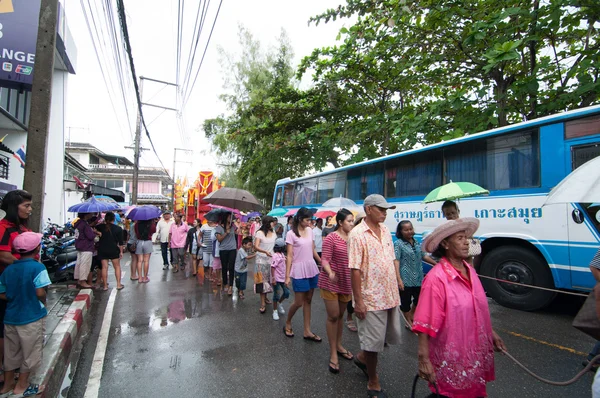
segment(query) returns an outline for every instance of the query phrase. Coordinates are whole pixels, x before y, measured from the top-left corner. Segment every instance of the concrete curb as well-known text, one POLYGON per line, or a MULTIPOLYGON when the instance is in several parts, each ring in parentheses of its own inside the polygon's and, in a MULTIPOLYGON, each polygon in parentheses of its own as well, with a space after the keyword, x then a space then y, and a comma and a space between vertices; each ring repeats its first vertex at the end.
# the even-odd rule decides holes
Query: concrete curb
POLYGON ((60 389, 67 369, 69 365, 69 360, 72 349, 90 308, 93 297, 93 293, 91 289, 83 289, 78 294, 48 340, 44 348, 43 353, 42 365, 37 371, 34 379, 36 383, 40 384, 40 392, 38 396, 46 398, 52 398, 60 395, 60 389))

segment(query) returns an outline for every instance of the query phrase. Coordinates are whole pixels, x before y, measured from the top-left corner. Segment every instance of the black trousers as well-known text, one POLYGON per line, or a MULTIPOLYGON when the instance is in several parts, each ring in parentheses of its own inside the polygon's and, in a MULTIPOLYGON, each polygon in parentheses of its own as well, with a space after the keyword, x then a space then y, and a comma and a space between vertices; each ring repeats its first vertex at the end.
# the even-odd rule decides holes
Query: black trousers
POLYGON ((402 312, 407 312, 411 311, 411 306, 413 303, 416 308, 420 294, 421 288, 420 286, 411 287, 413 286, 405 286, 404 290, 400 290, 400 295, 401 303, 400 308, 402 312))
POLYGON ((237 250, 233 249, 234 250, 220 250, 220 256, 222 268, 222 280, 224 285, 233 286, 234 278, 235 262, 237 250))
POLYGON ((168 253, 170 253, 170 258, 172 264, 173 261, 173 257, 172 252, 168 247, 168 242, 162 243, 161 241, 161 252, 163 260, 163 265, 169 265, 169 262, 168 253))

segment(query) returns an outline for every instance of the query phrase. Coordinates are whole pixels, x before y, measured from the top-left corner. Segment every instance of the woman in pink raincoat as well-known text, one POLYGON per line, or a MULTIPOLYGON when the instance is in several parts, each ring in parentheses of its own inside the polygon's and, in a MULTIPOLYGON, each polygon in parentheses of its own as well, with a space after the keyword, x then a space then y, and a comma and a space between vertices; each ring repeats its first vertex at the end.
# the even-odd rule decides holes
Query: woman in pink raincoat
POLYGON ((486 397, 486 383, 494 380, 494 351, 507 350, 503 341, 492 329, 487 299, 484 290, 475 270, 465 261, 469 256, 469 238, 476 232, 480 221, 472 217, 449 221, 437 228, 423 241, 423 249, 441 260, 427 275, 423 283, 419 301, 414 318, 413 331, 419 334, 418 358, 419 362, 419 375, 430 382, 431 391, 436 392, 432 382, 437 384, 441 397, 464 398, 486 397))

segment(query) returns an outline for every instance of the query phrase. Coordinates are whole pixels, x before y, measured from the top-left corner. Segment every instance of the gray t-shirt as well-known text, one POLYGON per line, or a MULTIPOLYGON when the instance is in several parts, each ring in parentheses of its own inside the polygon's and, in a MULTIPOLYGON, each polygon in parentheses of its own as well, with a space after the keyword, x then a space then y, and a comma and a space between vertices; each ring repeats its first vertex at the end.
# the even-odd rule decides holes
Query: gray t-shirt
POLYGON ((220 225, 215 228, 215 235, 224 235, 225 237, 219 244, 219 251, 232 250, 236 250, 237 246, 235 237, 234 228, 232 227, 229 233, 230 234, 225 235, 225 232, 224 228, 220 225))
POLYGON ((203 235, 202 239, 202 243, 206 246, 201 249, 205 253, 212 253, 213 249, 213 245, 212 234, 215 228, 205 224, 201 227, 201 231, 203 235))
POLYGON ((242 248, 237 252, 235 263, 235 272, 242 273, 246 273, 248 270, 247 264, 248 262, 247 257, 248 255, 246 251, 242 248))

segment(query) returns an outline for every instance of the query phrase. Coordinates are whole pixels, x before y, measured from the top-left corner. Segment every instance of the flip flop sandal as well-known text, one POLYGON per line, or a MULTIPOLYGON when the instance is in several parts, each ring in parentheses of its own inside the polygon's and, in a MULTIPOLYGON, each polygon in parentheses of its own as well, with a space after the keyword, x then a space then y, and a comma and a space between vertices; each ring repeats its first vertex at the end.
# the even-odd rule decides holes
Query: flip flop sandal
POLYGON ((259 311, 260 311, 261 314, 264 314, 266 312, 266 308, 264 307, 260 307, 259 311))
POLYGON ((272 304, 272 301, 268 299, 266 299, 265 302, 267 304, 272 304))
MULTIPOLYGON (((284 325, 283 330, 283 331, 286 337, 293 338, 294 336, 293 329, 287 329, 284 325)), ((2 398, 1 396, 0 398, 2 398)))
POLYGON ((322 342, 322 340, 318 335, 314 334, 311 336, 304 336, 305 341, 306 340, 309 340, 314 342, 318 342, 318 343, 322 342))
POLYGON ((357 332, 357 327, 354 321, 347 321, 346 323, 346 327, 351 331, 353 332, 357 332))
POLYGON ((123 285, 119 287, 117 287, 117 290, 121 290, 126 286, 123 285))
POLYGON ((339 351, 336 352, 344 358, 348 360, 353 360, 354 358, 353 354, 347 350, 345 352, 339 351))
POLYGON ((361 362, 358 358, 355 357, 354 359, 354 363, 357 367, 363 371, 364 375, 368 377, 367 367, 365 363, 361 362))
POLYGON ((23 396, 24 397, 34 396, 38 394, 39 389, 39 385, 37 384, 30 384, 26 390, 24 391, 23 396))
POLYGON ((139 280, 139 276, 138 278, 130 278, 130 280, 135 281, 139 280))
POLYGON ((175 268, 174 268, 172 272, 175 273, 179 272, 179 269, 175 268))
POLYGON ((102 288, 102 291, 108 291, 109 289, 107 286, 106 288, 102 288))
POLYGON ((383 389, 379 390, 367 390, 367 396, 370 398, 370 397, 387 398, 387 395, 383 389))
POLYGON ((329 371, 334 374, 339 374, 340 370, 339 367, 339 363, 335 363, 331 361, 329 363, 329 371), (333 367, 332 365, 338 366, 338 368, 333 367))
POLYGON ((0 394, 0 398, 6 398, 12 395, 13 395, 13 390, 11 390, 5 393, 0 394))

